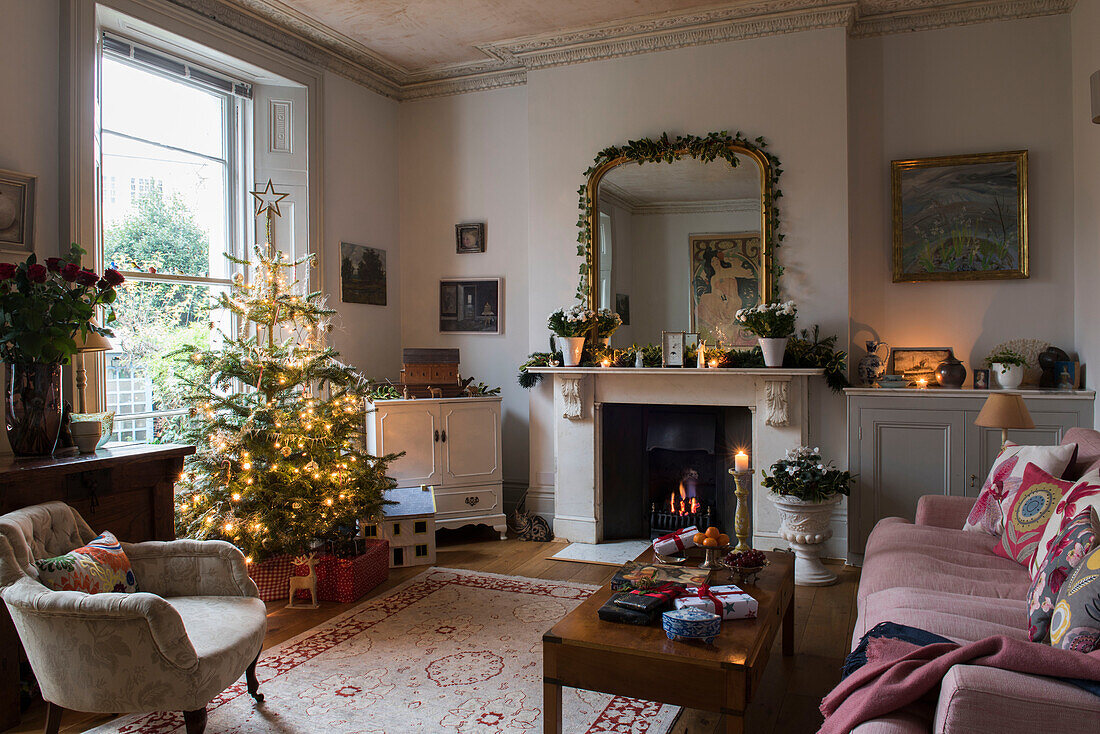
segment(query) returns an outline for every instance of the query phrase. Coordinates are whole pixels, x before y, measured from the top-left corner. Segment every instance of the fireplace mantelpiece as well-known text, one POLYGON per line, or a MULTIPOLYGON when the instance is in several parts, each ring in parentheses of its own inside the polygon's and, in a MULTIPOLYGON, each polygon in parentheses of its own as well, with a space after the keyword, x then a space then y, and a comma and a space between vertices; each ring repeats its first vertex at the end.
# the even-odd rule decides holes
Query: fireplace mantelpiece
MULTIPOLYGON (((790 369, 774 368, 740 369, 550 367, 528 369, 553 377, 556 463, 554 533, 560 538, 576 542, 596 543, 602 541, 602 490, 600 446, 600 406, 605 403, 664 405, 744 406, 752 410, 752 468, 766 468, 783 456, 787 449, 809 443, 808 394, 812 384, 828 390, 823 381, 815 379, 824 373, 819 369, 790 369)), ((753 519, 754 545, 763 549, 787 545, 778 535, 779 518, 760 485, 758 471, 753 480, 753 519)), ((847 532, 842 523, 837 532, 847 532)))

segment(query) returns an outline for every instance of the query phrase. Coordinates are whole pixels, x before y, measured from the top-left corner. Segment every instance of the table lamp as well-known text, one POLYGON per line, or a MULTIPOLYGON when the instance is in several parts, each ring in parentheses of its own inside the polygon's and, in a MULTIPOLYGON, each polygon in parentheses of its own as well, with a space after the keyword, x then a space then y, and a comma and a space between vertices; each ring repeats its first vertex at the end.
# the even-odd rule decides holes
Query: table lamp
POLYGON ((1001 428, 1002 448, 1007 441, 1007 429, 1030 429, 1036 427, 1022 398, 1019 394, 999 393, 990 393, 974 423, 979 427, 1001 428))
POLYGON ((78 329, 74 337, 79 355, 79 360, 76 375, 76 387, 79 398, 79 413, 86 413, 86 400, 85 396, 86 380, 86 374, 84 358, 85 353, 109 351, 112 347, 111 343, 104 337, 89 330, 85 338, 78 329))

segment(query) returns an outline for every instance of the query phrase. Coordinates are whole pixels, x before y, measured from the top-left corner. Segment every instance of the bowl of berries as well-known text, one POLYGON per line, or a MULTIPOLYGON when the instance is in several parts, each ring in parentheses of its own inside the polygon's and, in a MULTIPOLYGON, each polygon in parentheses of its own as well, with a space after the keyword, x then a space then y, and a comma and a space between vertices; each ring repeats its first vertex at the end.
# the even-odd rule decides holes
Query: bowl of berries
POLYGON ((769 563, 764 552, 753 549, 729 553, 723 558, 723 564, 730 572, 733 577, 740 583, 753 582, 769 563))

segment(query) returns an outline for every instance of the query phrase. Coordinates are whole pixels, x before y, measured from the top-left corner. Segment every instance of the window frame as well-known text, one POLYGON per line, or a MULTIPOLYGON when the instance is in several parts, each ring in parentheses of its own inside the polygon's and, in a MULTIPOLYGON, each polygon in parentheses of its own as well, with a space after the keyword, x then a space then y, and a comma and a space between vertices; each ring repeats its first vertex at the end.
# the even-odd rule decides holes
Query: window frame
MULTIPOLYGON (((222 158, 109 129, 102 122, 103 106, 101 85, 97 85, 97 138, 100 142, 95 166, 103 178, 103 139, 114 136, 208 160, 224 166, 225 249, 221 252, 240 259, 244 251, 246 239, 252 232, 251 203, 247 199, 252 177, 248 174, 252 160, 250 127, 243 121, 254 112, 251 100, 198 81, 167 72, 106 47, 102 40, 105 34, 101 32, 98 57, 99 79, 103 76, 102 63, 107 60, 216 96, 222 100, 222 158)), ((234 275, 243 270, 237 263, 229 261, 226 277, 185 275, 118 269, 129 282, 191 285, 230 288, 234 275)), ((190 67, 201 67, 192 60, 113 31, 109 35, 139 48, 150 49, 159 55, 190 67)), ((151 410, 115 416, 116 423, 140 421, 187 414, 186 408, 151 410)), ((104 267, 107 263, 104 238, 103 193, 98 197, 96 250, 93 258, 104 267)), ((97 403, 107 408, 107 358, 105 353, 97 370, 97 403)), ((117 441, 113 445, 151 443, 151 434, 147 440, 117 441)), ((230 330, 237 329, 237 316, 230 314, 230 330)), ((152 406, 152 393, 150 389, 148 402, 152 406)))

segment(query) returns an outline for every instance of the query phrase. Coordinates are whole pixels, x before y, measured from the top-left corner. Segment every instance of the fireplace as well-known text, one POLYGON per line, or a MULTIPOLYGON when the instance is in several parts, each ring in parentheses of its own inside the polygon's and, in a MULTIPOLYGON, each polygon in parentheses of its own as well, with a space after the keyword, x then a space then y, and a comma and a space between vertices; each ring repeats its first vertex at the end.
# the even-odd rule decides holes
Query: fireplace
POLYGON ((734 507, 728 470, 737 447, 751 445, 751 412, 745 407, 603 404, 602 408, 601 437, 603 504, 602 511, 604 539, 658 537, 674 530, 693 525, 702 529, 714 525, 726 532, 731 530, 734 507))

